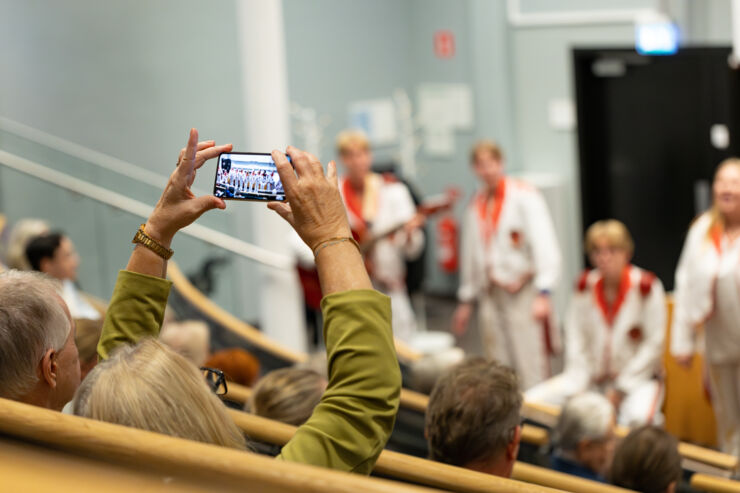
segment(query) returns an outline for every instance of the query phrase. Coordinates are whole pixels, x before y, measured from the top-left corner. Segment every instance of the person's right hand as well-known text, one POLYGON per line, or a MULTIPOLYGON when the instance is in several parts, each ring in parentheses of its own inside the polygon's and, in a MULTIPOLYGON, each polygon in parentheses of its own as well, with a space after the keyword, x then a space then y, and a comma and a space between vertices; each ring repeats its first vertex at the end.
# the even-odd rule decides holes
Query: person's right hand
POLYGON ((456 336, 461 337, 466 333, 467 329, 472 313, 473 306, 472 303, 460 303, 454 313, 453 318, 453 332, 456 336))
POLYGON ((223 200, 212 195, 196 197, 191 190, 197 171, 206 161, 232 149, 232 144, 216 146, 214 141, 198 142, 198 133, 196 129, 191 128, 187 145, 180 152, 176 169, 171 175, 161 196, 146 224, 145 229, 147 234, 163 245, 169 247, 175 233, 193 222, 205 212, 214 208, 225 209, 226 205, 223 200))
POLYGON ((287 221, 310 248, 314 249, 321 243, 332 238, 352 236, 344 205, 339 191, 336 166, 333 161, 329 163, 326 176, 320 161, 314 156, 289 145, 287 152, 292 161, 292 166, 283 153, 276 150, 271 153, 284 187, 287 202, 269 202, 268 207, 276 212, 287 221))

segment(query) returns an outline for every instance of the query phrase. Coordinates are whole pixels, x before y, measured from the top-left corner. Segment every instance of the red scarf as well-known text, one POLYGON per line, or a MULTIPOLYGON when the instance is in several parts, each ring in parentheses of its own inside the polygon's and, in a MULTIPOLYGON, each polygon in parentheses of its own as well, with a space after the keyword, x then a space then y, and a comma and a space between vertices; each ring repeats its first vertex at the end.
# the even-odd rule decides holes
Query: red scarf
POLYGON ((627 265, 623 270, 616 299, 613 304, 609 305, 604 292, 604 281, 603 277, 596 282, 595 289, 595 296, 599 307, 608 325, 612 325, 622 305, 631 286, 630 265, 627 265))
POLYGON ((493 210, 489 213, 489 200, 485 193, 480 193, 476 198, 481 234, 486 245, 488 245, 492 236, 497 230, 505 196, 506 182, 505 178, 501 178, 498 183, 493 198, 493 210))
POLYGON ((348 211, 354 218, 352 230, 353 230, 353 235, 357 241, 361 241, 367 233, 368 226, 366 221, 363 216, 363 203, 361 198, 356 191, 351 185, 348 179, 345 179, 342 185, 342 189, 343 195, 348 211))

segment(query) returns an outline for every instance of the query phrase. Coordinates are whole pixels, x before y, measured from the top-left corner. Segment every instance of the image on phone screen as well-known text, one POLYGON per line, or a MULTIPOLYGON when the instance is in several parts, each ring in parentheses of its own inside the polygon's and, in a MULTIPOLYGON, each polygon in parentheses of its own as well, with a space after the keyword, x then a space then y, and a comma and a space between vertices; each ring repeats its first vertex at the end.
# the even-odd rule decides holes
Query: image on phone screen
POLYGON ((218 159, 214 188, 214 196, 226 199, 233 199, 263 201, 285 201, 285 196, 283 186, 281 182, 274 161, 269 153, 251 153, 233 152, 221 154, 218 159))

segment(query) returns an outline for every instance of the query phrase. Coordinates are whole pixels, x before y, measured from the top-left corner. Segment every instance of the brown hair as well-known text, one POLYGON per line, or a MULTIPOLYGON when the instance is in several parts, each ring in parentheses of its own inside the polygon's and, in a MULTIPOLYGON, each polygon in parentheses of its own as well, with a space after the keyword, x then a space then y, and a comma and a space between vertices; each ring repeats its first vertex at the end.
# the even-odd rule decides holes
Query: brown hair
POLYGON ((674 437, 665 431, 654 426, 646 425, 632 431, 621 443, 615 453, 610 474, 610 481, 615 485, 645 493, 662 493, 666 491, 670 484, 679 480, 682 474, 681 463, 681 458, 678 452, 678 442, 674 437))
POLYGON ((430 459, 458 466, 464 466, 473 462, 492 459, 504 452, 520 422, 522 396, 516 375, 513 370, 494 361, 487 361, 482 358, 473 358, 462 363, 440 378, 431 394, 426 414, 425 424, 430 459))
POLYGON ((471 164, 474 164, 478 153, 481 152, 486 152, 490 153, 492 157, 498 161, 504 161, 504 154, 502 149, 495 141, 488 139, 481 139, 476 142, 471 149, 469 157, 471 164))
POLYGON ((250 387, 254 385, 258 378, 260 373, 260 363, 254 356, 245 350, 238 348, 233 348, 214 352, 206 362, 205 366, 218 369, 224 372, 225 376, 228 380, 244 386, 250 387))
POLYGON ((634 251, 634 242, 626 226, 620 221, 613 219, 596 221, 588 229, 585 236, 585 252, 590 255, 594 250, 597 239, 602 238, 606 238, 611 246, 624 249, 631 255, 634 251))
POLYGON ((285 368, 271 372, 261 379, 255 388, 245 408, 255 414, 293 425, 299 426, 308 420, 321 399, 327 385, 326 379, 318 373, 310 369, 294 368, 285 368))
MULTIPOLYGON (((714 201, 709 213, 711 219, 707 235, 710 236, 713 234, 713 230, 718 227, 724 230, 724 220, 716 204, 714 201)), ((721 170, 728 166, 735 166, 740 168, 740 158, 727 158, 719 164, 715 172, 713 181, 716 183, 717 177, 721 170)))
POLYGON ((75 342, 77 346, 79 355, 79 359, 81 363, 88 363, 97 358, 97 346, 101 334, 103 323, 103 319, 75 319, 76 330, 75 337, 75 342))

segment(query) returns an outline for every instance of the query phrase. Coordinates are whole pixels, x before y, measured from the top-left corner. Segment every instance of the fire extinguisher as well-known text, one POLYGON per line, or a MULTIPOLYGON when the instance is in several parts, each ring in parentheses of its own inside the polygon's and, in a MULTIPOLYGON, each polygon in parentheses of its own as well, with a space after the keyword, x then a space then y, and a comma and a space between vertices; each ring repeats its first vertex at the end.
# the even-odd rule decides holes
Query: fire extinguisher
POLYGON ((449 212, 439 220, 437 226, 437 254, 439 266, 443 272, 451 274, 457 272, 459 259, 458 234, 459 227, 456 218, 449 212))

